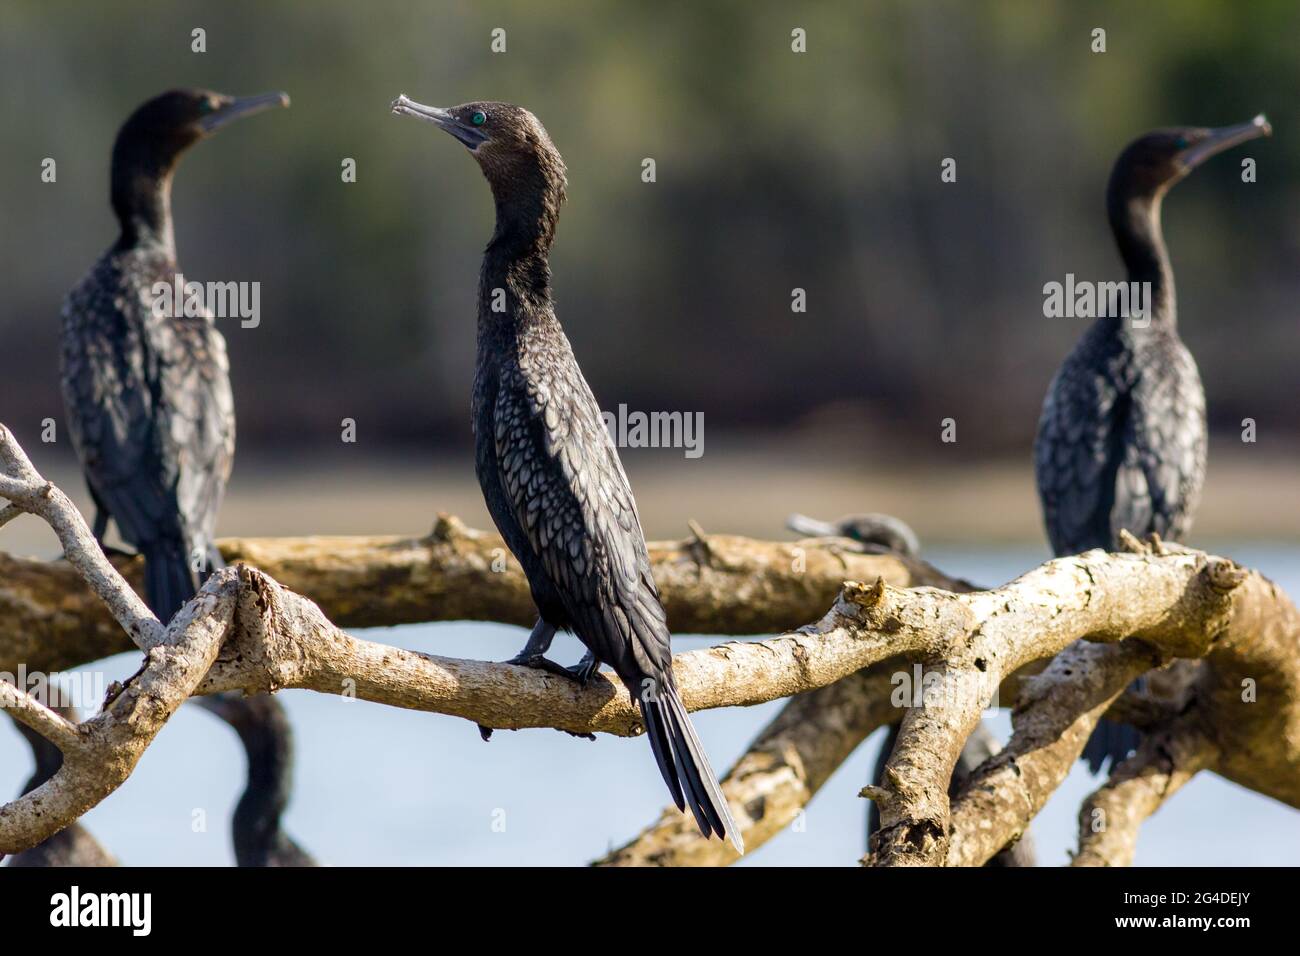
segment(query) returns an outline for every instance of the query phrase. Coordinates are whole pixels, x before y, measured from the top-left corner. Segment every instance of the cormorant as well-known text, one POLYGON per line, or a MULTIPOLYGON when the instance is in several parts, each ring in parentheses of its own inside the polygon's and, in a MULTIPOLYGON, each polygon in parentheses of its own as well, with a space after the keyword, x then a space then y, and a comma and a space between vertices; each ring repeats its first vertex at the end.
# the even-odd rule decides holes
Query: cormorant
MULTIPOLYGON (((1150 283, 1149 313, 1140 323, 1103 315, 1087 330, 1057 372, 1045 397, 1035 445, 1036 476, 1047 531, 1055 555, 1070 555, 1094 548, 1115 549, 1122 528, 1141 538, 1154 532, 1168 540, 1179 540, 1188 532, 1204 478, 1207 439, 1204 392, 1194 359, 1177 334, 1174 277, 1161 230, 1161 203, 1166 191, 1209 157, 1272 131, 1262 114, 1249 123, 1217 129, 1179 128, 1151 131, 1126 147, 1116 162, 1107 187, 1107 210, 1112 230, 1131 283, 1150 283)), ((1082 754, 1096 774, 1107 759, 1121 761, 1140 739, 1134 729, 1101 721, 1082 754)))
POLYGON ((164 625, 195 592, 203 577, 222 562, 212 541, 216 516, 232 464, 235 423, 225 344, 210 315, 156 315, 154 311, 184 312, 178 305, 170 310, 155 310, 153 288, 156 283, 174 284, 179 270, 176 260, 170 204, 172 174, 182 153, 232 120, 289 102, 282 92, 237 99, 204 90, 174 90, 145 102, 121 126, 112 152, 111 203, 121 228, 120 237, 69 295, 63 307, 62 386, 71 436, 96 507, 94 532, 101 545, 111 516, 123 538, 145 557, 146 602, 164 625))
MULTIPOLYGON (((117 862, 79 822, 74 822, 37 845, 14 855, 6 865, 13 867, 103 867, 118 866, 117 862)), ((22 790, 23 794, 31 792, 53 777, 62 765, 63 756, 59 748, 34 730, 15 720, 14 724, 30 745, 35 762, 35 771, 22 790)), ((73 722, 79 721, 76 711, 69 706, 54 706, 54 710, 73 722)))
POLYGON ((281 704, 268 693, 245 697, 236 691, 197 699, 200 705, 221 718, 237 732, 245 749, 248 767, 248 783, 236 806, 232 823, 232 834, 237 865, 241 867, 313 867, 318 865, 314 858, 283 832, 279 823, 290 799, 292 765, 292 734, 290 724, 281 704))
MULTIPOLYGON (((955 765, 948 793, 954 797, 975 769, 1001 749, 995 736, 980 723, 967 740, 955 765)), ((1033 842, 1027 831, 1015 844, 1002 850, 983 865, 987 867, 1032 867, 1036 865, 1033 842)), ((878 785, 883 776, 886 764, 898 740, 900 724, 892 724, 877 758, 871 779, 878 785)), ((873 800, 868 809, 868 837, 880 828, 880 813, 873 800)))
POLYGON ((846 538, 863 544, 873 553, 893 553, 912 558, 919 557, 920 547, 917 536, 905 522, 891 515, 872 513, 847 515, 832 522, 823 521, 795 513, 788 516, 786 524, 789 529, 806 537, 837 537, 846 538))
POLYGON ((527 110, 506 103, 479 102, 446 109, 421 105, 399 95, 391 110, 434 123, 469 149, 492 189, 497 222, 483 259, 478 293, 477 356, 473 403, 477 475, 493 521, 525 572, 540 616, 523 650, 512 662, 586 679, 603 663, 611 667, 638 703, 658 767, 679 810, 689 806, 703 835, 729 836, 739 853, 742 840, 675 685, 668 626, 653 577, 632 492, 597 405, 552 307, 548 257, 566 187, 564 162, 541 123, 527 110), (571 673, 543 657, 558 629, 572 630, 589 651, 571 673))
MULTIPOLYGON (((787 518, 787 528, 808 537, 839 537, 857 541, 876 553, 892 553, 911 558, 920 558, 919 540, 908 524, 893 516, 877 513, 848 515, 829 523, 795 513, 787 518)), ((994 737, 981 723, 968 739, 961 752, 950 782, 949 794, 953 796, 977 767, 1001 748, 994 737)), ((1001 852, 988 862, 986 866, 1035 866, 1031 839, 1027 833, 1016 845, 1001 852)), ((870 778, 877 786, 883 777, 885 766, 897 742, 900 728, 899 723, 890 726, 870 778)), ((879 810, 874 801, 868 804, 868 838, 881 827, 879 810)))

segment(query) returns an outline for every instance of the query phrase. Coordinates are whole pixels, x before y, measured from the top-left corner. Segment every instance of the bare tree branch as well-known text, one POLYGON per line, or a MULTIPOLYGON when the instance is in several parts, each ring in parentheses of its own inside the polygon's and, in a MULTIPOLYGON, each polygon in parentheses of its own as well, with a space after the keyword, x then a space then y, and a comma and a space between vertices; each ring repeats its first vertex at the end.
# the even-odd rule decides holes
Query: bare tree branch
POLYGON ((1079 813, 1079 849, 1073 860, 1072 866, 1130 866, 1134 856, 1140 825, 1198 772, 1213 765, 1216 759, 1215 747, 1193 720, 1185 720, 1146 735, 1139 750, 1113 770, 1108 781, 1085 801, 1079 813))
POLYGON ((1133 641, 1113 645, 1075 644, 1062 651, 1041 674, 1027 680, 1012 716, 1013 736, 1004 749, 975 771, 952 803, 946 866, 981 866, 1011 840, 1020 839, 1028 825, 1067 776, 1101 715, 1133 679, 1159 662, 1153 649, 1133 641))
POLYGON ((0 681, 0 707, 8 711, 13 718, 35 731, 63 750, 76 745, 79 741, 78 726, 7 681, 0 681))
MULTIPOLYGON (((826 687, 793 697, 759 736, 721 782, 749 853, 790 826, 829 777, 874 729, 897 718, 900 712, 890 701, 891 677, 900 664, 895 660, 873 666, 826 687)), ((669 805, 656 822, 630 842, 595 862, 600 866, 714 866, 732 863, 739 858, 729 842, 703 839, 691 817, 669 805)))
POLYGON ((105 605, 121 627, 140 649, 144 649, 159 636, 161 625, 133 589, 120 587, 121 579, 98 546, 77 509, 61 491, 41 477, 7 428, 0 424, 0 496, 8 499, 15 508, 41 517, 56 533, 72 567, 105 605))
MULTIPOLYGON (((313 601, 339 626, 364 627, 465 619, 531 626, 536 615, 526 581, 497 534, 467 529, 458 519, 443 515, 431 535, 422 539, 387 536, 224 540, 218 543, 228 564, 248 563, 313 601)), ((791 630, 823 616, 845 580, 884 580, 898 586, 925 584, 960 590, 968 586, 919 561, 859 553, 832 542, 765 542, 726 534, 650 544, 654 576, 663 596, 671 627, 678 633, 765 634, 791 630)), ((131 649, 132 644, 75 568, 66 563, 16 558, 0 553, 0 672, 16 673, 19 663, 31 670, 54 672, 131 649)), ((142 588, 142 560, 115 556, 111 562, 134 588, 142 588)))
POLYGON ((78 725, 76 741, 54 740, 63 752, 63 765, 52 778, 34 790, 0 807, 0 854, 14 853, 40 843, 71 823, 110 794, 128 778, 142 754, 172 714, 190 696, 215 659, 233 612, 238 592, 238 577, 233 569, 215 573, 196 597, 179 612, 159 640, 146 651, 146 666, 111 698, 104 711, 78 725))
MULTIPOLYGON (((873 790, 883 818, 868 862, 887 865, 981 863, 1018 835, 1062 777, 1097 719, 1134 676, 1177 657, 1204 659, 1179 685, 1191 701, 1189 713, 1219 755, 1212 769, 1271 796, 1300 807, 1300 615, 1272 584, 1216 556, 1159 547, 1124 555, 1095 551, 1049 562, 999 589, 969 593, 846 582, 830 610, 817 623, 767 640, 724 645, 677 655, 673 665, 688 709, 748 705, 809 692, 768 727, 751 755, 727 779, 743 827, 765 839, 785 825, 874 724, 886 721, 883 690, 898 659, 925 664, 924 704, 908 710, 882 786, 873 790), (1001 683, 1048 659, 1051 664, 1028 684, 1008 747, 981 767, 950 807, 946 790, 960 746, 1001 683), (818 759, 796 768, 803 753, 818 759), (819 748, 808 735, 828 737, 819 748), (1250 760, 1232 749, 1250 747, 1250 760)), ((490 727, 553 727, 575 732, 640 733, 639 719, 625 691, 600 675, 585 690, 551 675, 514 666, 423 655, 351 637, 332 623, 315 604, 247 565, 220 571, 163 631, 99 549, 72 503, 37 476, 6 431, 2 433, 3 493, 56 528, 75 567, 147 654, 144 669, 111 697, 104 713, 75 727, 75 735, 39 707, 16 701, 19 719, 49 731, 65 754, 64 767, 44 786, 0 809, 0 853, 29 846, 70 822, 121 784, 170 714, 189 694, 239 689, 252 693, 299 687, 456 716, 490 727)), ((714 577, 718 556, 712 539, 689 541, 684 550, 708 549, 663 570, 694 578, 678 589, 729 608, 734 622, 762 619, 713 589, 740 584, 729 569, 714 577)), ((768 587, 794 604, 806 602, 807 570, 754 567, 757 542, 745 545, 750 601, 762 601, 768 587)), ((689 839, 659 840, 656 848, 634 842, 609 863, 690 858, 689 839)), ((904 564, 878 557, 896 572, 904 564)), ((481 568, 467 577, 483 585, 481 568)))

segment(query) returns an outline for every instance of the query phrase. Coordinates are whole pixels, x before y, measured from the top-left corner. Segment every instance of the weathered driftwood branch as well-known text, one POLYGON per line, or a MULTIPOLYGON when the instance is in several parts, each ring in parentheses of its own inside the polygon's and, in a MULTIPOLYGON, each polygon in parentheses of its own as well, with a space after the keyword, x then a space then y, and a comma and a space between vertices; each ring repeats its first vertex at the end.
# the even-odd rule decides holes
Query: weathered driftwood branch
MULTIPOLYGON (((900 657, 876 665, 835 684, 792 698, 749 747, 721 782, 732 808, 744 807, 744 815, 736 814, 750 854, 794 822, 823 784, 863 740, 881 726, 900 721, 905 711, 893 702, 894 691, 910 676, 911 665, 900 657)), ((702 839, 691 818, 668 806, 658 820, 632 840, 594 863, 599 866, 725 866, 738 858, 729 844, 702 839)), ((1014 701, 1019 689, 1019 677, 1038 665, 1030 665, 1003 683, 1001 699, 1014 701)), ((958 594, 976 589, 964 580, 942 586, 958 594)), ((920 579, 898 586, 919 586, 933 583, 920 579)))
MULTIPOLYGON (((1117 555, 1093 552, 1048 563, 1000 589, 970 593, 849 583, 820 622, 762 642, 724 645, 679 655, 673 663, 688 708, 746 705, 837 685, 860 707, 879 696, 894 658, 924 662, 929 680, 924 706, 909 709, 882 787, 876 790, 884 821, 870 860, 877 863, 984 862, 1036 812, 1037 798, 1007 787, 1012 810, 997 803, 973 814, 998 773, 1051 781, 1063 761, 1073 761, 1092 724, 1135 674, 1172 657, 1205 658, 1193 685, 1192 718, 1221 754, 1212 769, 1281 800, 1300 806, 1299 628, 1294 607, 1271 584, 1219 557, 1161 550, 1117 555), (1005 751, 980 769, 949 810, 946 786, 962 742, 1001 681, 1068 648, 1038 679, 1016 716, 1017 732, 1005 751), (1245 674, 1266 706, 1244 710, 1240 686, 1245 674), (1232 752, 1233 745, 1251 747, 1250 759, 1232 752), (1080 638, 1110 646, 1074 645, 1080 638)), ((73 567, 85 577, 146 654, 145 668, 114 695, 104 713, 69 732, 53 714, 7 696, 21 721, 54 736, 66 755, 64 769, 40 789, 0 809, 0 853, 30 845, 66 824, 121 783, 160 726, 190 693, 237 689, 253 692, 302 687, 462 717, 487 727, 551 727, 578 732, 638 733, 638 716, 623 690, 599 675, 585 690, 547 674, 505 665, 428 656, 354 638, 333 625, 316 605, 257 570, 242 566, 219 572, 164 631, 98 550, 79 513, 32 470, 7 432, 0 431, 8 480, 0 489, 19 509, 39 514, 57 528, 73 567)), ((861 737, 860 728, 880 718, 876 710, 836 729, 809 711, 809 729, 796 726, 794 704, 763 735, 787 763, 813 748, 808 733, 831 733, 824 760, 795 774, 809 795, 861 737)), ((728 780, 741 804, 743 825, 769 836, 791 812, 788 802, 769 818, 763 805, 786 789, 762 789, 773 776, 768 762, 747 794, 743 771, 728 780)), ((696 594, 719 560, 689 559, 696 594)), ((760 581, 789 578, 789 571, 752 569, 760 581)), ((794 590, 808 586, 803 572, 794 590)))
POLYGON ((1078 643, 1063 650, 1042 673, 1026 681, 1012 716, 1013 735, 1006 748, 977 770, 952 803, 947 866, 980 866, 1010 841, 1018 838, 1072 769, 1097 721, 1130 681, 1160 661, 1153 649, 1133 641, 1110 645, 1078 643))
MULTIPOLYGON (((71 566, 83 576, 146 653, 146 664, 99 717, 75 726, 9 684, 0 684, 16 718, 49 736, 65 755, 64 768, 43 786, 0 809, 0 854, 33 845, 72 821, 120 785, 171 712, 202 683, 201 692, 230 689, 258 692, 293 685, 467 717, 480 725, 500 727, 552 726, 581 732, 639 733, 639 720, 626 692, 601 676, 581 691, 549 675, 511 666, 424 656, 352 638, 333 625, 312 602, 284 588, 263 573, 242 566, 218 572, 165 631, 100 551, 81 516, 61 492, 39 477, 7 431, 0 430, 0 451, 7 474, 0 488, 17 509, 42 516, 57 530, 71 566)), ((801 633, 748 645, 730 645, 684 655, 676 661, 679 684, 688 707, 732 706, 762 702, 831 683, 880 658, 882 640, 842 641, 826 635, 801 633)), ((826 560, 841 560, 828 550, 826 560)))
MULTIPOLYGON (((891 704, 891 678, 899 664, 885 661, 829 686, 793 697, 754 742, 721 782, 749 853, 790 825, 830 776, 875 728, 895 720, 900 712, 891 704)), ((657 821, 629 843, 595 862, 601 866, 712 866, 732 863, 739 858, 731 844, 702 838, 692 819, 669 805, 657 821)))
MULTIPOLYGON (((531 627, 536 615, 523 574, 497 534, 468 529, 453 517, 442 516, 430 537, 320 537, 277 539, 227 539, 218 543, 227 563, 247 563, 313 601, 339 626, 364 627, 463 619, 496 621, 531 627)), ((857 552, 833 540, 770 543, 726 534, 650 544, 654 575, 663 595, 671 627, 679 633, 762 634, 791 630, 823 615, 845 580, 884 580, 899 586, 927 584, 953 589, 965 586, 922 562, 857 552)), ((129 639, 71 564, 19 558, 0 553, 0 672, 16 673, 20 663, 30 671, 56 672, 132 648, 129 639)), ((112 563, 135 588, 141 587, 142 560, 115 555, 112 563)))
MULTIPOLYGON (((38 844, 7 859, 6 866, 30 868, 63 867, 113 867, 119 865, 117 861, 80 822, 75 822, 38 844)), ((51 778, 62 767, 63 751, 40 732, 36 731, 17 720, 16 727, 31 749, 35 767, 22 792, 30 792, 51 778)), ((75 708, 68 703, 69 697, 57 686, 50 689, 47 699, 51 710, 67 720, 67 726, 74 731, 80 719, 75 708)), ((52 736, 57 740, 61 735, 56 731, 52 736)))
POLYGON ((144 668, 123 687, 114 686, 102 714, 76 725, 7 681, 0 681, 0 703, 16 719, 58 746, 64 757, 61 768, 41 786, 0 807, 0 855, 33 847, 72 822, 118 787, 129 775, 141 755, 175 709, 189 697, 214 660, 230 621, 237 594, 235 571, 220 572, 164 629, 106 559, 78 511, 58 489, 41 478, 7 429, 0 425, 0 494, 20 511, 40 516, 55 530, 72 564, 109 608, 119 624, 147 654, 144 668))
POLYGON ((1079 849, 1072 862, 1072 866, 1129 866, 1133 861, 1140 825, 1199 771, 1213 766, 1217 758, 1214 745, 1202 732, 1195 719, 1180 719, 1166 727, 1148 732, 1139 750, 1113 771, 1108 781, 1085 801, 1079 815, 1079 849))
MULTIPOLYGON (((913 628, 932 632, 935 644, 923 654, 937 683, 923 710, 909 711, 903 726, 912 746, 896 748, 886 787, 877 793, 885 823, 869 862, 980 865, 1019 835, 1071 769, 1095 723, 1134 677, 1176 655, 1205 658, 1178 668, 1163 700, 1122 701, 1121 713, 1147 727, 1194 704, 1197 717, 1221 742, 1226 734, 1253 752, 1269 751, 1259 764, 1238 755, 1219 758, 1212 769, 1300 808, 1300 716, 1294 684, 1300 665, 1300 620, 1290 602, 1265 579, 1200 553, 1139 550, 1133 555, 1088 554, 1051 562, 1005 587, 962 597, 924 590, 879 601, 861 624, 891 631, 896 639, 913 628), (980 769, 949 808, 944 791, 956 754, 999 678, 1007 701, 1008 670, 1058 653, 1045 672, 1024 682, 1026 692, 1013 718, 1016 734, 1006 749, 980 769), (1241 690, 1245 673, 1268 674, 1268 705, 1243 705, 1241 690), (1072 636, 1117 643, 1074 644, 1072 636)), ((821 752, 812 742, 786 751, 763 780, 763 753, 785 725, 784 712, 729 774, 723 788, 743 805, 747 791, 739 784, 754 763, 767 802, 776 811, 759 826, 743 822, 747 846, 755 847, 791 820, 815 790, 816 776, 785 769, 821 752)), ((599 862, 621 864, 720 864, 735 858, 695 836, 672 809, 637 839, 599 862)), ((853 697, 863 680, 837 684, 845 696, 834 702, 826 689, 806 698, 826 697, 823 707, 795 710, 801 702, 792 700, 786 711, 796 721, 814 710, 826 726, 849 721, 857 741, 890 717, 872 709, 873 696, 853 697)))

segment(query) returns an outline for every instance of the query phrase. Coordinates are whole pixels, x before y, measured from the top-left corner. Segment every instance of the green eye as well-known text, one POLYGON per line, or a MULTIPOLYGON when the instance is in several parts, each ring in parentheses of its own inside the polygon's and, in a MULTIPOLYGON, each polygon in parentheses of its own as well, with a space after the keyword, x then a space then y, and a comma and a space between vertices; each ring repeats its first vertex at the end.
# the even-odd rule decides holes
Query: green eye
POLYGON ((1176 142, 1177 148, 1182 149, 1188 147, 1188 141, 1186 137, 1179 136, 1176 142))
POLYGON ((211 101, 206 99, 199 102, 198 112, 202 115, 213 111, 214 105, 211 101))
POLYGON ((482 126, 487 121, 487 117, 485 113, 481 111, 477 111, 472 114, 470 120, 473 126, 482 126))

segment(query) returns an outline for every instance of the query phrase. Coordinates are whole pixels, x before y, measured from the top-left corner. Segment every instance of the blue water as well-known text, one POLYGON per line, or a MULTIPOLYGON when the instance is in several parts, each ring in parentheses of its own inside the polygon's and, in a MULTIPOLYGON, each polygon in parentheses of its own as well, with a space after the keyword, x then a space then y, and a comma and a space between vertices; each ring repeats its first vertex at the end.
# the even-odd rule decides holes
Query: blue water
MULTIPOLYGON (((551 731, 497 732, 489 744, 465 721, 299 691, 280 693, 294 723, 297 745, 296 790, 285 824, 291 834, 327 864, 432 865, 582 864, 621 843, 657 817, 666 797, 645 741, 602 736, 594 743, 551 731)), ((243 784, 243 757, 234 735, 212 715, 188 704, 172 719, 122 788, 84 817, 82 822, 126 865, 232 865, 227 821, 243 784)), ((1292 865, 1300 862, 1300 812, 1210 775, 1201 773, 1142 829, 1137 864, 1292 865)), ((744 859, 742 865, 847 865, 856 862, 864 847, 866 803, 855 795, 867 778, 883 734, 878 732, 847 761, 810 804, 802 831, 787 831, 744 859)), ((369 639, 445 655, 501 660, 516 652, 526 636, 522 629, 495 625, 455 623, 357 632, 369 639)), ((1063 864, 1074 845, 1077 807, 1095 784, 1078 765, 1032 826, 1041 864, 1063 864)), ((782 705, 775 702, 758 707, 696 714, 696 725, 720 775, 782 705)), ((991 552, 936 550, 929 557, 947 572, 989 585, 1008 580, 1041 560, 1043 555, 1026 549, 991 552)), ((1253 545, 1220 550, 1269 575, 1293 596, 1300 595, 1300 556, 1293 547, 1253 545)), ((30 772, 30 756, 16 731, 0 722, 0 794, 15 793, 30 772)), ((140 655, 128 653, 95 665, 113 680, 137 669, 140 655)), ((561 637, 552 652, 559 661, 577 660, 582 650, 574 639, 561 637)), ((1010 722, 1004 712, 989 718, 989 726, 1005 740, 1010 722)), ((707 638, 680 636, 678 648, 699 647, 707 638)))

